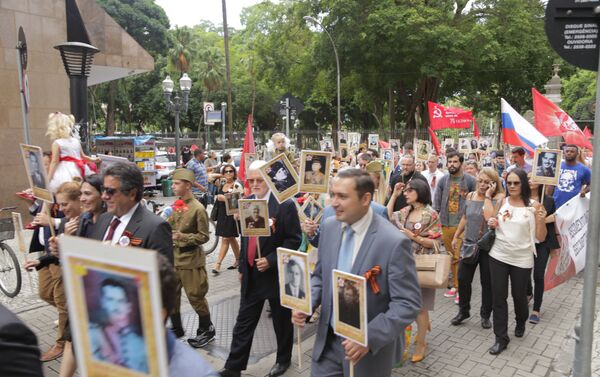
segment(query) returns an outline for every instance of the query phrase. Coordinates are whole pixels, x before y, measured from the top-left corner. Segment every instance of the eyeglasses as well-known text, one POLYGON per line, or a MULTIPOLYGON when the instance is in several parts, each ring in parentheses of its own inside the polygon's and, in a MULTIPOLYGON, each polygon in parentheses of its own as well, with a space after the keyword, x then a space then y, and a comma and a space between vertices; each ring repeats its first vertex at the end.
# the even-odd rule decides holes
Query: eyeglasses
POLYGON ((104 193, 109 196, 112 196, 116 193, 122 190, 115 188, 113 188, 103 187, 101 192, 104 193))
POLYGON ((247 180, 250 185, 255 184, 259 184, 264 182, 264 179, 247 179, 247 180))
POLYGON ((233 175, 234 171, 232 170, 228 170, 224 171, 224 174, 227 174, 232 173, 233 175))
POLYGON ((521 182, 519 181, 506 181, 507 186, 520 186, 521 184, 521 182))

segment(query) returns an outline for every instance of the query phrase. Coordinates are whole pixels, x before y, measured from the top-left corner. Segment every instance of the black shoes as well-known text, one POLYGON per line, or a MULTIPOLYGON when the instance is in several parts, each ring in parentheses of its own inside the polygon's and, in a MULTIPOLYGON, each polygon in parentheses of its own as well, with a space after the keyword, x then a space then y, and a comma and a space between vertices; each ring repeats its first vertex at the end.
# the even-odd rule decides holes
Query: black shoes
POLYGON ((456 326, 460 325, 463 321, 469 318, 470 318, 470 314, 467 314, 459 312, 451 321, 451 324, 455 326, 456 326))
POLYGON ((499 354, 507 348, 507 344, 506 344, 496 341, 494 345, 489 349, 489 353, 492 355, 497 355, 499 354))
POLYGON ((286 362, 288 363, 276 363, 272 368, 267 376, 268 377, 276 377, 281 375, 284 374, 289 367, 290 366, 290 362, 286 362))
POLYGON ((481 318, 481 324, 482 328, 486 329, 490 329, 492 326, 492 324, 489 318, 481 318))
POLYGON ((241 376, 241 372, 224 368, 220 370, 219 369, 218 374, 222 377, 239 377, 241 376))
MULTIPOLYGON (((214 326, 211 324, 208 329, 203 330, 199 329, 196 338, 191 338, 187 340, 190 345, 195 348, 202 348, 215 339, 216 332, 214 326)), ((238 374, 239 376, 239 371, 238 374)))
POLYGON ((520 338, 524 336, 525 330, 525 323, 517 323, 515 329, 515 336, 520 338))

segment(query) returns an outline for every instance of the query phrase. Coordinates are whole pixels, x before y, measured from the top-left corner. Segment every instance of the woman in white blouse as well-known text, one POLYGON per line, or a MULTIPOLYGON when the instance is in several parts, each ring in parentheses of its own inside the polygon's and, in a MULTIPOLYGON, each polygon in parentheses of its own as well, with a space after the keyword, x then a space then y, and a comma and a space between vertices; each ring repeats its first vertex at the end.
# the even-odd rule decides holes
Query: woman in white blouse
POLYGON ((489 253, 493 300, 493 325, 495 336, 495 344, 488 350, 491 355, 498 355, 506 348, 510 340, 507 333, 508 323, 508 283, 510 277, 511 293, 513 298, 516 321, 515 337, 523 337, 525 330, 525 324, 528 318, 528 310, 527 287, 534 263, 535 245, 536 240, 544 240, 547 232, 545 224, 546 211, 539 203, 531 199, 531 192, 526 171, 517 168, 511 171, 506 178, 507 196, 501 203, 496 217, 488 219, 489 228, 496 228, 496 238, 494 244, 489 253))

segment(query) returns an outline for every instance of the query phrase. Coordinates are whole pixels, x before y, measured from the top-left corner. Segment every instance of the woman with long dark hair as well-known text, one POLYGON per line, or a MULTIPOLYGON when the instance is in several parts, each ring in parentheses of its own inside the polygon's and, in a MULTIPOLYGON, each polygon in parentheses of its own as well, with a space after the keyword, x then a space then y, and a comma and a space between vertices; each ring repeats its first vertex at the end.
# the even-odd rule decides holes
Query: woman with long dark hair
MULTIPOLYGON (((392 214, 392 223, 398 227, 412 242, 411 246, 414 254, 430 254, 434 252, 442 233, 440 220, 437 212, 433 209, 429 184, 422 180, 411 180, 405 187, 403 192, 407 202, 407 206, 392 214)), ((411 361, 420 362, 425 358, 426 350, 426 333, 431 330, 428 312, 434 310, 435 288, 421 288, 423 307, 417 317, 417 333, 415 343, 415 349, 411 361)))
POLYGON ((218 185, 216 200, 214 205, 217 206, 217 214, 216 235, 221 237, 221 245, 217 262, 211 272, 216 275, 220 273, 221 264, 226 255, 230 245, 236 259, 234 264, 227 269, 235 269, 238 267, 240 250, 237 240, 239 234, 237 222, 232 215, 227 215, 225 202, 227 199, 227 195, 243 190, 241 186, 237 181, 237 172, 233 164, 224 164, 221 169, 221 173, 225 178, 221 180, 219 187, 218 185))
POLYGON ((526 172, 516 167, 506 176, 507 197, 502 202, 496 217, 488 219, 488 226, 496 230, 496 238, 494 244, 489 253, 493 300, 493 326, 496 339, 494 345, 488 350, 491 355, 498 355, 506 348, 510 340, 507 333, 508 323, 508 284, 510 278, 511 292, 513 298, 516 321, 516 325, 514 333, 516 337, 523 337, 525 330, 525 324, 528 318, 527 285, 534 265, 535 245, 536 240, 545 240, 547 229, 545 224, 546 210, 539 203, 531 199, 531 192, 526 172))

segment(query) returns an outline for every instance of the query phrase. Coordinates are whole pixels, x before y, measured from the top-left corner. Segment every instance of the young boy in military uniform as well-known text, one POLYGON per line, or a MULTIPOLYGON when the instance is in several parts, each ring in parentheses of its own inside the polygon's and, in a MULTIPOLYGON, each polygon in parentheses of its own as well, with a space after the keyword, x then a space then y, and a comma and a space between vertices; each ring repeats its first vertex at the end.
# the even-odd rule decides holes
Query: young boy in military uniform
POLYGON ((174 266, 178 281, 176 293, 175 308, 171 316, 174 334, 178 337, 184 336, 181 320, 180 309, 181 289, 184 288, 190 303, 200 318, 196 337, 188 339, 188 343, 195 348, 202 347, 215 339, 215 329, 211 321, 207 300, 205 298, 208 288, 207 273, 205 267, 205 257, 202 246, 209 239, 208 228, 208 218, 205 207, 195 199, 192 193, 192 186, 195 181, 193 171, 183 168, 174 170, 172 187, 175 194, 180 198, 173 206, 173 212, 167 219, 173 230, 173 238, 174 266))

